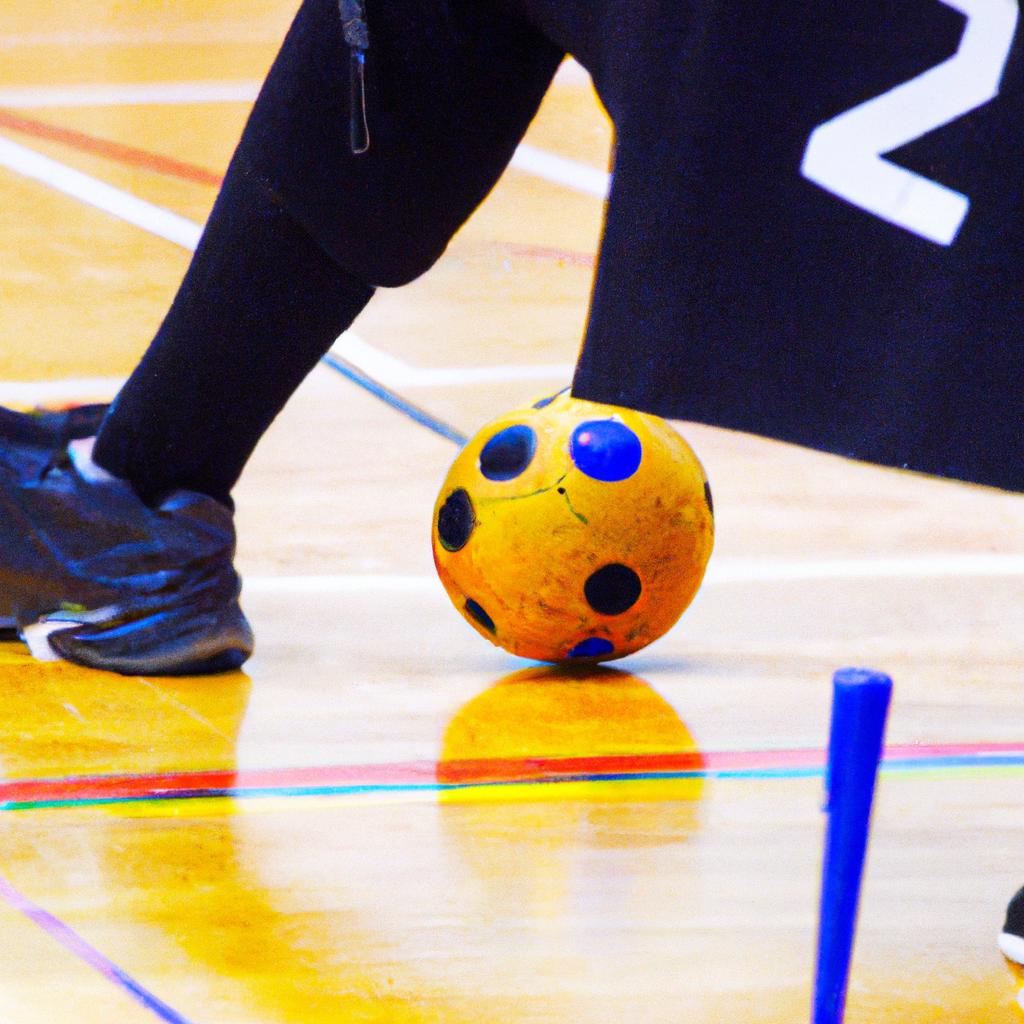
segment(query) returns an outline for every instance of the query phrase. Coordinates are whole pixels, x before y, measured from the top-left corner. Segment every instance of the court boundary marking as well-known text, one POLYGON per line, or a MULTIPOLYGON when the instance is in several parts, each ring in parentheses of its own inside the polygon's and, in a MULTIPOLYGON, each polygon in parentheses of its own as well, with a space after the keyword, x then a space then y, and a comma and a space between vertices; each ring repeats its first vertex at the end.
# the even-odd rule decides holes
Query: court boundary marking
MULTIPOLYGON (((0 89, 0 106, 16 109, 73 108, 89 106, 178 105, 197 105, 219 103, 253 103, 263 83, 260 79, 223 80, 215 79, 201 79, 160 82, 128 83, 85 83, 79 84, 12 87, 0 89)), ((574 59, 567 59, 560 65, 553 80, 555 85, 572 86, 588 86, 591 81, 589 74, 574 59)), ((12 48, 8 38, 0 40, 0 50, 12 48)))
MULTIPOLYGON (((160 801, 223 798, 239 799, 408 793, 437 794, 459 791, 573 783, 614 783, 643 781, 728 780, 766 780, 823 777, 826 769, 826 751, 816 748, 705 752, 697 750, 668 753, 465 759, 442 762, 424 761, 292 768, 72 776, 67 778, 14 780, 0 783, 0 811, 19 811, 160 801)), ((1024 742, 890 745, 885 748, 881 764, 882 772, 919 773, 1024 768, 1024 742)))
POLYGON ((0 127, 44 141, 55 142, 88 154, 95 155, 123 164, 197 184, 217 187, 223 182, 223 176, 200 166, 80 131, 13 114, 0 108, 0 127))
POLYGON ((171 82, 115 84, 105 83, 83 83, 79 85, 55 85, 0 88, 0 107, 13 109, 66 108, 154 105, 197 105, 219 103, 253 103, 262 84, 260 80, 247 79, 243 80, 200 80, 171 82))
POLYGON ((0 137, 0 166, 72 198, 190 251, 194 252, 203 228, 189 219, 110 184, 4 137, 0 137))
MULTIPOLYGON (((757 558, 712 558, 703 582, 707 585, 802 582, 815 581, 899 579, 938 579, 954 577, 992 578, 1013 578, 1024 576, 1024 554, 966 554, 941 552, 917 556, 809 560, 757 558)), ((368 591, 418 593, 440 592, 442 588, 435 575, 342 573, 310 575, 250 575, 243 578, 243 594, 314 594, 318 595, 363 593, 368 591)))
POLYGON ((48 935, 84 963, 92 968, 127 994, 144 1008, 169 1024, 191 1024, 190 1020, 146 988, 87 941, 66 923, 16 889, 7 878, 0 874, 0 896, 8 905, 38 926, 48 935))
MULTIPOLYGON (((207 168, 158 153, 81 131, 13 113, 0 101, 0 128, 45 141, 57 143, 77 151, 102 157, 124 166, 143 169, 196 184, 218 187, 223 184, 224 176, 207 168)), ((611 175, 582 162, 556 154, 524 142, 517 147, 508 166, 550 182, 602 200, 606 198, 611 186, 611 175)))

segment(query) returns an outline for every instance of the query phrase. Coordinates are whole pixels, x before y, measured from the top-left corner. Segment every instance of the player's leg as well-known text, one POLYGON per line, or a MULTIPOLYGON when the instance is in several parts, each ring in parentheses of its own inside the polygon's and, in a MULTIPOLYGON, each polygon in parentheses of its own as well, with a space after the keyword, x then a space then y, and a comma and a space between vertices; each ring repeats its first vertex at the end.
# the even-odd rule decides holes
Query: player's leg
POLYGON ((102 424, 107 410, 105 405, 76 406, 65 410, 42 410, 29 414, 19 413, 0 407, 0 442, 22 444, 36 448, 54 450, 65 447, 71 440, 93 436, 102 424))
POLYGON ((129 481, 146 503, 154 504, 176 489, 199 491, 230 506, 230 493, 260 437, 310 370, 368 301, 374 289, 339 267, 283 206, 268 185, 237 160, 232 165, 193 260, 168 313, 144 357, 119 394, 99 433, 94 456, 100 466, 129 481))
POLYGON ((304 377, 368 301, 375 285, 397 285, 417 277, 434 261, 507 164, 560 59, 562 53, 525 26, 489 5, 369 2, 368 94, 369 152, 356 154, 350 150, 349 50, 335 0, 306 0, 258 99, 191 268, 158 335, 119 397, 100 434, 95 453, 98 464, 128 479, 148 501, 182 486, 226 500, 256 442, 304 377))
POLYGON ((251 650, 251 635, 238 607, 229 491, 260 436, 306 373, 364 305, 376 284, 395 285, 416 277, 429 266, 506 166, 562 56, 556 46, 488 4, 370 2, 370 153, 354 155, 348 145, 348 50, 334 0, 305 1, 257 102, 194 260, 159 334, 108 415, 92 452, 76 447, 75 461, 58 452, 41 464, 38 447, 11 439, 2 444, 0 464, 0 625, 14 621, 24 631, 42 615, 60 624, 47 643, 68 659, 124 672, 201 672, 240 664, 251 650))
POLYGON ((153 344, 99 432, 108 454, 98 465, 128 482, 108 479, 87 458, 99 452, 76 445, 74 462, 64 456, 66 442, 97 433, 102 409, 34 417, 0 411, 0 629, 19 627, 35 654, 52 652, 87 665, 144 674, 199 673, 238 666, 251 654, 253 638, 238 603, 239 581, 232 564, 235 541, 228 494, 260 435, 323 351, 359 310, 373 291, 339 270, 261 184, 236 164, 232 168, 186 278, 153 344))
POLYGON ((78 663, 130 673, 161 674, 201 673, 239 666, 251 652, 254 638, 237 601, 240 584, 232 564, 235 543, 230 491, 261 434, 320 356, 368 300, 373 290, 341 269, 284 208, 267 184, 236 158, 231 167, 185 279, 153 343, 104 421, 94 408, 75 415, 21 416, 5 411, 0 417, 0 628, 18 627, 38 657, 53 652, 78 663), (67 441, 97 433, 96 447, 75 446, 73 461, 63 452, 67 441))

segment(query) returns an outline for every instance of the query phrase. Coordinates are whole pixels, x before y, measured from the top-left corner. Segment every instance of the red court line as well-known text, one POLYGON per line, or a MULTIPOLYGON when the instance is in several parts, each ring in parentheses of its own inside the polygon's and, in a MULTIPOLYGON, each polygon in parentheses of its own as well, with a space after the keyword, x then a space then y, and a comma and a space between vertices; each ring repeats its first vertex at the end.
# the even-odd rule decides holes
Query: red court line
MULTIPOLYGON (((640 775, 666 772, 795 769, 824 767, 826 756, 822 749, 805 748, 785 750, 662 753, 506 759, 468 759, 443 762, 421 761, 258 770, 102 775, 0 782, 0 803, 115 799, 168 796, 206 791, 349 785, 480 784, 491 782, 556 781, 559 777, 640 775)), ((887 746, 884 758, 913 761, 955 756, 976 756, 1024 753, 1024 742, 1012 743, 926 744, 887 746)))
MULTIPOLYGON (((76 130, 62 127, 0 109, 0 128, 43 140, 58 143, 78 151, 100 156, 121 164, 146 170, 195 183, 217 187, 223 183, 223 176, 206 168, 76 130)), ((549 246, 514 243, 507 243, 500 247, 513 257, 591 268, 595 266, 595 256, 589 253, 549 246)))
POLYGON ((512 243, 502 245, 503 250, 513 256, 538 260, 550 261, 562 264, 591 268, 595 267, 596 257, 592 254, 578 251, 546 246, 512 243))
MULTIPOLYGON (((76 130, 62 127, 0 109, 0 128, 46 141, 55 142, 77 151, 99 156, 127 166, 139 168, 182 180, 219 188, 223 182, 223 176, 206 168, 76 130)), ((594 254, 556 247, 515 243, 503 243, 500 249, 514 257, 588 268, 594 268, 596 260, 594 254)))
POLYGON ((0 127, 25 135, 62 144, 78 151, 100 156, 122 164, 147 170, 195 183, 217 187, 224 181, 222 176, 205 168, 120 143, 90 135, 79 131, 48 124, 44 122, 0 110, 0 127))

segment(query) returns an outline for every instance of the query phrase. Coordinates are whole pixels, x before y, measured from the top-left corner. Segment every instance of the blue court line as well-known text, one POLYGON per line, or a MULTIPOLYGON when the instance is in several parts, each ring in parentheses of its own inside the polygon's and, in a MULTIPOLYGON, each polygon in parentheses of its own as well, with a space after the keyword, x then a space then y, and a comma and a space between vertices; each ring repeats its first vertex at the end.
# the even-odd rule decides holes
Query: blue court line
MULTIPOLYGON (((452 783, 377 783, 299 786, 187 789, 126 796, 88 797, 31 801, 11 801, 0 803, 0 811, 19 811, 92 806, 125 805, 165 801, 225 798, 239 800, 278 798, 323 797, 398 794, 440 794, 451 792, 573 783, 617 783, 635 781, 679 781, 713 779, 730 780, 773 780, 824 777, 824 766, 792 767, 735 769, 700 769, 679 771, 561 775, 544 778, 452 783)), ((904 758, 882 762, 882 773, 908 774, 951 770, 980 771, 1003 768, 1024 768, 1024 755, 959 755, 930 758, 904 758)))
POLYGON ((378 382, 353 365, 328 352, 322 358, 322 362, 331 368, 398 411, 462 448, 467 443, 468 438, 452 426, 440 420, 409 402, 404 398, 378 382))
POLYGON ((125 991, 143 1007, 168 1024, 193 1024, 190 1020, 143 986, 88 942, 62 920, 21 893, 7 879, 0 875, 0 896, 13 908, 37 925, 56 941, 86 964, 125 991))
POLYGON ((181 1014, 168 1004, 142 986, 116 964, 110 963, 119 984, 143 1006, 168 1024, 193 1024, 190 1019, 181 1014))

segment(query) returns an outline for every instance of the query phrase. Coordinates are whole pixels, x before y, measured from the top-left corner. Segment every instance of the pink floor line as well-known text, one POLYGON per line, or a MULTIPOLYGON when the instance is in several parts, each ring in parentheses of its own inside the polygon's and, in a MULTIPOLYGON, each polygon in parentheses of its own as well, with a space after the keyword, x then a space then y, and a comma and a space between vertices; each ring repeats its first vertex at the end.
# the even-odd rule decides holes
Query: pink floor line
POLYGON ((67 925, 51 913, 29 899, 12 886, 8 880, 0 874, 0 897, 14 909, 33 922, 73 954, 128 994, 137 1002, 160 1019, 171 1024, 191 1024, 188 1019, 152 993, 96 949, 67 925))
MULTIPOLYGON (((702 752, 697 750, 678 752, 567 757, 497 758, 302 767, 259 770, 225 770, 143 774, 121 774, 16 780, 0 783, 0 804, 54 801, 117 799, 213 791, 335 785, 478 784, 491 782, 550 781, 565 777, 685 772, 765 771, 821 768, 825 762, 825 751, 813 748, 778 750, 702 752)), ((951 757, 995 758, 1001 755, 1024 755, 1024 741, 995 743, 891 745, 885 749, 885 760, 913 763, 951 757)))

